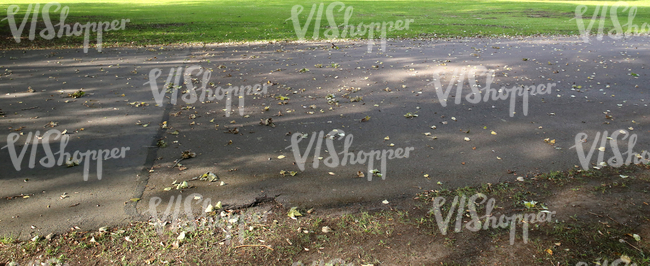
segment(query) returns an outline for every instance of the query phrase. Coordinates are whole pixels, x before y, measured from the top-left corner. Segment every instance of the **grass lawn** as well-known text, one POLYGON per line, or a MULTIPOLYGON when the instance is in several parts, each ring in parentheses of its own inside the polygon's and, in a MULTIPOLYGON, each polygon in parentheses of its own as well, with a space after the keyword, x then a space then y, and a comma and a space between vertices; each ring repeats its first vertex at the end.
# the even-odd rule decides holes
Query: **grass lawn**
MULTIPOLYGON (((111 31, 104 34, 103 40, 104 46, 119 45, 158 45, 188 43, 212 43, 287 40, 297 40, 296 31, 290 18, 293 5, 301 5, 305 8, 299 16, 300 25, 304 25, 313 4, 324 3, 325 10, 331 2, 301 1, 261 1, 241 0, 235 1, 213 0, 180 1, 160 0, 140 0, 78 1, 60 0, 61 5, 70 7, 66 23, 80 23, 131 19, 125 30, 111 31)), ((385 22, 410 19, 414 20, 406 30, 388 32, 387 37, 414 38, 472 36, 504 36, 548 34, 561 35, 578 35, 579 31, 574 16, 577 5, 585 5, 589 7, 583 18, 590 19, 597 5, 613 5, 616 1, 459 1, 375 1, 365 0, 361 1, 344 1, 345 7, 353 6, 353 12, 349 20, 349 25, 367 24, 373 22, 385 22)), ((46 40, 37 35, 44 26, 43 19, 39 14, 35 41, 28 41, 30 23, 27 23, 22 34, 23 41, 17 43, 12 37, 8 20, 0 21, 0 44, 3 48, 32 47, 43 48, 47 47, 82 46, 83 36, 57 38, 46 40)), ((634 23, 641 27, 644 22, 650 23, 650 1, 626 1, 630 5, 638 8, 634 23)), ((1 18, 7 17, 7 8, 12 4, 20 5, 20 9, 16 15, 16 24, 20 23, 31 0, 16 0, 0 3, 1 18)), ((324 39, 324 31, 330 27, 324 10, 319 38, 324 39)), ((344 10, 338 13, 338 6, 334 13, 336 25, 342 28, 344 10)), ((618 11, 620 24, 626 24, 628 12, 618 11)), ((313 20, 305 35, 308 41, 313 37, 314 24, 313 20)), ((52 24, 59 24, 59 13, 51 9, 52 24)), ((605 33, 614 27, 608 11, 605 33)), ((90 33, 90 45, 96 44, 96 33, 90 33)), ((598 25, 597 21, 591 31, 596 33, 598 25)), ((368 38, 366 34, 357 38, 368 38)), ((41 2, 41 9, 46 2, 41 2)))

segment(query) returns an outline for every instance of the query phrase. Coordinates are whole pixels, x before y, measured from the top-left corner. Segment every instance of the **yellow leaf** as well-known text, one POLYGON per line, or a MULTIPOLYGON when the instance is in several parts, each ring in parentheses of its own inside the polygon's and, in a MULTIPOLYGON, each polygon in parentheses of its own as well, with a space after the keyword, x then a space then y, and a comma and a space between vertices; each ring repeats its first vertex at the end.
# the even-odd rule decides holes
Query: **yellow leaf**
POLYGON ((297 207, 292 207, 288 213, 287 215, 293 219, 297 219, 294 217, 298 216, 302 216, 302 215, 297 209, 297 207))

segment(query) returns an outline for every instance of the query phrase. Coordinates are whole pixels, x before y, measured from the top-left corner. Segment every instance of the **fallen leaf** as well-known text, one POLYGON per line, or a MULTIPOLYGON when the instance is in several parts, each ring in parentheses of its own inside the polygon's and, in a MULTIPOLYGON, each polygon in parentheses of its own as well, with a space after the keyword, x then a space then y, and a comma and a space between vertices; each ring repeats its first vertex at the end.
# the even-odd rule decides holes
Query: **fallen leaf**
POLYGON ((211 172, 207 172, 202 175, 198 177, 193 178, 195 179, 199 179, 201 181, 205 181, 214 182, 219 180, 219 177, 215 174, 211 172))
POLYGON ((297 207, 292 207, 289 211, 287 215, 291 218, 294 219, 296 219, 297 216, 302 216, 302 215, 297 209, 297 207))
POLYGON ((189 186, 188 182, 187 181, 183 181, 182 183, 176 185, 176 189, 178 190, 188 188, 189 186))
POLYGON ((526 208, 531 208, 535 207, 537 202, 536 201, 532 201, 528 202, 529 201, 524 201, 524 204, 526 208))
POLYGON ((189 151, 191 150, 187 150, 183 152, 182 153, 181 157, 184 159, 192 158, 196 157, 196 153, 189 151))
POLYGON ((413 114, 409 112, 405 114, 404 117, 408 118, 412 118, 417 117, 419 116, 417 114, 413 114))
POLYGON ((626 264, 627 265, 631 263, 631 260, 629 256, 625 255, 621 255, 620 260, 626 264))

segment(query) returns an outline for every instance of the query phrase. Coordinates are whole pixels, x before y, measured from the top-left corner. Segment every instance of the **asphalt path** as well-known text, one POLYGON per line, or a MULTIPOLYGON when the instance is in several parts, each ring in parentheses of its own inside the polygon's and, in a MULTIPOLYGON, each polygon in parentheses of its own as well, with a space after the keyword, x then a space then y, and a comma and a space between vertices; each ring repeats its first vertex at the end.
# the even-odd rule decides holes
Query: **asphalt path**
MULTIPOLYGON (((149 200, 159 196, 165 203, 173 196, 199 194, 230 209, 254 205, 262 199, 273 200, 287 207, 345 208, 354 204, 375 204, 414 196, 418 191, 512 181, 543 172, 582 168, 576 146, 576 134, 586 133, 585 153, 589 152, 597 132, 625 130, 638 138, 632 150, 640 154, 650 146, 648 108, 648 60, 650 53, 646 37, 585 42, 576 37, 530 37, 493 39, 482 38, 418 41, 389 41, 385 52, 377 44, 369 54, 366 42, 322 43, 271 43, 164 48, 112 49, 84 54, 80 50, 4 51, 0 60, 0 111, 4 113, 0 123, 0 160, 1 178, 0 233, 25 238, 78 228, 88 230, 149 218, 149 200), (103 161, 102 180, 97 179, 97 161, 90 160, 88 180, 84 181, 84 161, 78 166, 45 166, 38 161, 47 155, 41 143, 37 148, 33 168, 29 167, 33 144, 27 147, 18 172, 11 158, 8 142, 21 133, 14 146, 19 156, 30 133, 44 135, 47 130, 67 131, 67 152, 129 147, 124 156, 103 161), (201 99, 202 89, 197 89, 197 100, 191 97, 192 88, 205 87, 219 94, 201 99), (197 179, 207 171, 219 177, 213 182, 197 179), (67 97, 82 88, 86 94, 79 98, 67 97), (186 150, 194 156, 177 161, 186 150), (351 153, 357 160, 361 151, 362 161, 351 164, 351 153), (232 88, 250 85, 242 94, 232 88), (484 96, 494 89, 494 98, 484 96), (347 138, 348 154, 343 164, 347 138), (375 158, 371 168, 367 157, 375 158)), ((50 141, 53 152, 59 151, 61 144, 54 133, 50 141)), ((623 152, 628 151, 628 142, 619 136, 617 146, 623 152)), ((615 155, 610 145, 606 147, 605 160, 615 155)), ((597 166, 598 149, 587 167, 597 166)))

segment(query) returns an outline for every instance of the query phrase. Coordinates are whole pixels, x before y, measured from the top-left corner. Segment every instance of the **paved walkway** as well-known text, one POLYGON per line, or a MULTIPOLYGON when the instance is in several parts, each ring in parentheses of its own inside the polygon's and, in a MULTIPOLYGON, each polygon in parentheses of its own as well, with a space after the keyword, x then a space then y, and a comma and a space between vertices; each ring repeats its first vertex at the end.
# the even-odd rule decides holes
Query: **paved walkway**
MULTIPOLYGON (((41 144, 37 149, 33 168, 28 167, 33 146, 27 146, 19 172, 13 166, 9 148, 0 149, 1 177, 0 234, 24 237, 66 231, 75 226, 88 230, 141 218, 152 197, 162 197, 161 210, 172 195, 198 193, 229 208, 252 204, 262 196, 273 197, 286 206, 325 207, 408 197, 421 190, 510 181, 536 173, 568 169, 581 164, 574 146, 576 133, 588 133, 585 149, 589 149, 597 132, 625 129, 638 135, 634 152, 650 148, 647 96, 649 46, 645 38, 583 42, 576 38, 481 39, 389 42, 387 52, 378 51, 378 44, 370 55, 365 42, 336 43, 337 50, 329 43, 279 44, 192 47, 171 49, 104 49, 104 54, 89 50, 88 55, 76 50, 36 51, 7 51, 1 56, 0 109, 6 114, 1 118, 0 147, 5 146, 11 133, 24 133, 15 143, 18 156, 29 133, 67 130, 67 152, 130 147, 123 158, 103 160, 102 178, 98 181, 96 160, 89 165, 88 181, 84 181, 84 165, 46 167, 38 161, 47 155, 41 144), (174 106, 169 92, 158 107, 150 85, 150 71, 160 68, 156 86, 161 90, 172 68, 181 72, 195 65, 211 72, 206 87, 220 92, 222 97, 192 101, 189 94, 179 95, 174 106), (527 95, 527 115, 523 107, 525 96, 516 96, 511 117, 511 98, 482 101, 486 93, 477 94, 481 99, 471 96, 474 80, 476 89, 485 89, 489 78, 491 89, 508 91, 524 86, 540 88, 536 95, 527 95), (368 162, 350 165, 349 154, 345 166, 329 156, 332 149, 342 161, 346 137, 349 142, 348 153, 378 156, 372 166, 382 173, 368 181, 368 162), (301 171, 291 146, 294 133, 306 134, 296 154, 304 154, 313 136, 314 143, 301 171), (251 94, 233 95, 229 114, 223 91, 231 86, 251 85, 251 94), (216 183, 191 179, 209 171, 220 177, 216 183), (318 137, 335 129, 346 136, 330 141, 318 137), (186 149, 197 155, 171 167, 186 149), (87 93, 79 99, 65 97, 81 88, 87 93), (188 188, 177 190, 173 182, 187 181, 188 188), (314 150, 320 150, 317 168, 314 164, 314 150), (271 117, 272 125, 259 125, 271 117), (380 164, 385 149, 385 169, 380 164), (51 121, 58 124, 54 127, 43 127, 51 121), (167 147, 156 148, 160 139, 167 147)), ((201 88, 203 76, 196 69, 191 82, 169 80, 186 91, 188 83, 201 88)), ((61 143, 51 138, 52 151, 59 151, 61 143)), ((619 142, 620 150, 627 151, 627 141, 619 142)), ((614 156, 608 147, 605 159, 614 156)))

